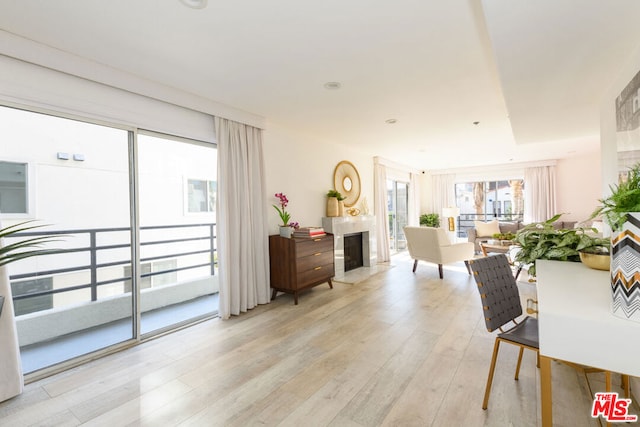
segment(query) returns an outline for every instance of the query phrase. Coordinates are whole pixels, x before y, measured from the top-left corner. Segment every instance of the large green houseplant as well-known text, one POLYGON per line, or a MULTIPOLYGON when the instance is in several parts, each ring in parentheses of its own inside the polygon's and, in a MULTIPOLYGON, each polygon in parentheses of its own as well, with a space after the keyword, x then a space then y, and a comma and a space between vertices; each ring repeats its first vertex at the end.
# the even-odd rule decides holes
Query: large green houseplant
POLYGON ((626 319, 640 322, 640 279, 637 272, 640 261, 640 256, 637 249, 640 245, 640 191, 640 163, 631 167, 626 175, 626 179, 622 179, 617 185, 610 186, 611 194, 607 197, 600 200, 601 204, 594 212, 592 216, 602 215, 605 221, 612 229, 611 243, 612 249, 610 267, 612 306, 614 315, 626 319))
POLYGON ((519 251, 515 256, 514 261, 524 264, 529 265, 529 273, 532 277, 536 275, 535 263, 536 259, 569 261, 580 262, 579 252, 583 251, 599 253, 607 251, 610 245, 609 239, 590 236, 585 232, 591 229, 578 228, 574 229, 555 229, 553 223, 560 218, 561 213, 543 222, 530 224, 517 231, 514 242, 521 247, 519 251))
POLYGON ((640 162, 630 168, 627 174, 626 179, 615 185, 610 186, 611 194, 605 198, 600 200, 601 204, 592 214, 592 218, 602 215, 604 219, 614 232, 620 230, 627 217, 626 213, 633 212, 640 212, 640 162))

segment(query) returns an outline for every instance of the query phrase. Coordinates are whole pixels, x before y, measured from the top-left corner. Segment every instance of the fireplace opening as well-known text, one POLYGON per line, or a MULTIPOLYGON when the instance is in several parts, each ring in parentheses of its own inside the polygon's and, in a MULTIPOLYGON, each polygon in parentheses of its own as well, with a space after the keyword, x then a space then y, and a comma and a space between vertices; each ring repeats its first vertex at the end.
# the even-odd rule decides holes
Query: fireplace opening
POLYGON ((363 233, 344 234, 344 271, 346 272, 363 266, 363 233))

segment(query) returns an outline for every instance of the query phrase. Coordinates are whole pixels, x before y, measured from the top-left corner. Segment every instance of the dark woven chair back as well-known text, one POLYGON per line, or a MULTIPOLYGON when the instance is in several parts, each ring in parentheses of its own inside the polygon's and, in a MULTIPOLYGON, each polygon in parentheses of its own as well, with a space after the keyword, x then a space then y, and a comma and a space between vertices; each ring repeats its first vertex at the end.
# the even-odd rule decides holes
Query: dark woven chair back
POLYGON ((506 255, 500 254, 492 256, 470 260, 469 263, 481 297, 487 330, 491 332, 499 328, 523 314, 518 288, 506 255))

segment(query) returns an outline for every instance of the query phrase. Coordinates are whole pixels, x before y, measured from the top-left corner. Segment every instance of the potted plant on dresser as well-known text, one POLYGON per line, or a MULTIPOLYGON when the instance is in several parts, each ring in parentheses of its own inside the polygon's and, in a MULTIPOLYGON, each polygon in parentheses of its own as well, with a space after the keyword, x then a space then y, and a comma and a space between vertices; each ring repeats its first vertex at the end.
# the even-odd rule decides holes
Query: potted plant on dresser
POLYGON ((341 193, 336 190, 329 190, 327 193, 327 200, 326 217, 338 217, 344 215, 344 197, 341 193))
POLYGON ((611 289, 613 301, 613 313, 619 317, 640 322, 640 274, 637 269, 640 264, 640 163, 631 167, 624 179, 616 185, 610 186, 611 195, 600 200, 601 204, 592 214, 592 218, 602 215, 605 221, 612 229, 611 246, 611 289))

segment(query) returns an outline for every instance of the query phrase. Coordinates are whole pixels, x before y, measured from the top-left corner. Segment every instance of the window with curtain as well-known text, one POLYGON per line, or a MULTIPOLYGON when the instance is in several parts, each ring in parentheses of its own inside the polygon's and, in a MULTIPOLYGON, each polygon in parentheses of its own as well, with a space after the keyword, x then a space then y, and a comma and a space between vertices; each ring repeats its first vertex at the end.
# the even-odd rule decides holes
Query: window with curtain
POLYGON ((458 232, 461 237, 466 235, 466 230, 474 227, 474 220, 487 221, 494 219, 502 221, 522 221, 524 212, 524 180, 520 179, 510 180, 464 182, 455 184, 456 205, 460 210, 458 232))

